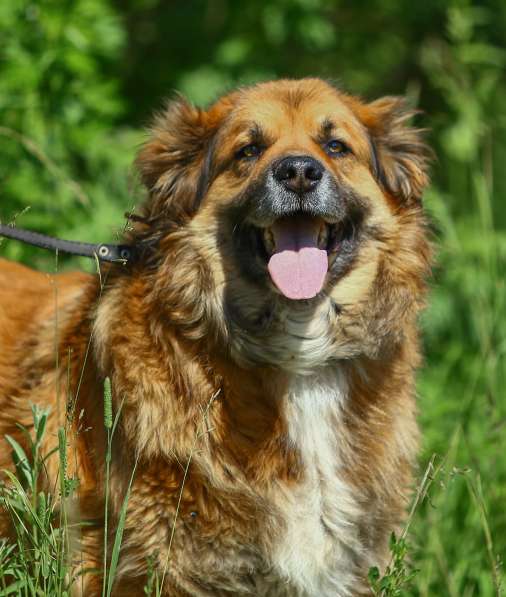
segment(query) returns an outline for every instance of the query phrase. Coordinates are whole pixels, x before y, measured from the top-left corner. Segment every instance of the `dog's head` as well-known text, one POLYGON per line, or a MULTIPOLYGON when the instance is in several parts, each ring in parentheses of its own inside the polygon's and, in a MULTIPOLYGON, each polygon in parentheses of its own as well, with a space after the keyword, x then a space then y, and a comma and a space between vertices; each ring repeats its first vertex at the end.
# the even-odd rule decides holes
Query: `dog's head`
POLYGON ((142 179, 151 193, 145 208, 146 221, 159 238, 156 251, 159 272, 157 296, 167 304, 166 316, 196 336, 206 334, 223 341, 241 363, 266 363, 303 371, 334 358, 349 357, 358 353, 378 354, 387 337, 394 342, 407 330, 421 301, 429 256, 421 208, 421 194, 427 183, 427 152, 418 132, 405 123, 411 115, 400 98, 386 98, 366 104, 317 79, 265 83, 231 93, 205 111, 177 99, 156 120, 151 140, 146 144, 138 159, 142 179))

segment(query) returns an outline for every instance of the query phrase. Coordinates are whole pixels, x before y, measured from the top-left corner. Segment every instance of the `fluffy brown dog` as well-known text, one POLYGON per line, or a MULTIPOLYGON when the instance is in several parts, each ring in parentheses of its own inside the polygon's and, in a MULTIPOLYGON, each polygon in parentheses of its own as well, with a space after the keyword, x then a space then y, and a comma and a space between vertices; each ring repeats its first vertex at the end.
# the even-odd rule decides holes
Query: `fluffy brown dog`
MULTIPOLYGON (((3 261, 0 268, 0 436, 8 433, 23 441, 14 423, 30 424, 30 402, 54 406, 46 450, 54 446, 56 427, 65 421, 65 399, 70 416, 73 439, 69 466, 79 477, 79 516, 95 524, 83 528, 79 552, 86 568, 102 568, 104 471, 103 379, 111 377, 115 409, 124 401, 112 456, 110 544, 135 458, 137 463, 114 595, 143 595, 147 556, 154 558, 161 576, 165 566, 164 595, 346 596, 368 594, 366 578, 369 567, 388 563, 388 536, 400 524, 410 492, 412 463, 417 449, 413 371, 419 363, 416 319, 423 302, 430 255, 421 203, 426 176, 427 151, 401 100, 390 97, 366 104, 317 79, 265 83, 230 93, 205 112, 177 99, 158 118, 137 163, 150 195, 128 238, 138 246, 138 257, 130 266, 114 265, 102 274, 103 290, 98 277, 79 274, 48 276, 3 261), (55 330, 60 353, 55 366, 55 330)), ((83 595, 100 595, 101 577, 90 574, 85 579, 83 595)), ((0 453, 0 468, 9 467, 9 451, 4 443, 0 453)), ((48 467, 49 487, 55 487, 56 461, 48 467)))

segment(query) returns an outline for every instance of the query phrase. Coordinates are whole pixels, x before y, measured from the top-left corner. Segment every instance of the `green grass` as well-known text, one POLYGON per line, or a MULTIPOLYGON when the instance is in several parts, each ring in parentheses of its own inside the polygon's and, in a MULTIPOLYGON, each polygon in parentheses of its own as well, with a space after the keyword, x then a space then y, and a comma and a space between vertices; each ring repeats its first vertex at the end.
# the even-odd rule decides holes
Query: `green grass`
MULTIPOLYGON (((67 478, 67 430, 63 427, 58 427, 58 446, 45 455, 41 451, 41 445, 46 432, 46 424, 51 410, 32 406, 33 432, 19 426, 29 445, 29 454, 10 436, 5 437, 12 449, 12 456, 15 472, 5 471, 6 481, 0 484, 0 507, 10 518, 15 535, 14 541, 0 540, 0 596, 8 595, 66 597, 72 594, 72 586, 79 582, 83 570, 79 560, 73 560, 70 536, 78 534, 84 522, 69 524, 66 505, 72 499, 79 484, 79 478, 67 478), (46 463, 54 452, 58 452, 58 468, 59 486, 52 491, 43 488, 46 463)), ((111 553, 108 552, 108 510, 109 478, 113 436, 121 413, 121 406, 113 420, 110 379, 106 378, 104 390, 104 425, 107 431, 106 470, 106 487, 104 516, 105 526, 103 552, 104 556, 102 597, 110 597, 121 550, 121 545, 131 487, 136 471, 136 460, 121 508, 111 553)))
POLYGON ((74 580, 70 574, 68 540, 70 530, 65 513, 65 499, 58 499, 58 492, 49 492, 41 489, 46 461, 55 451, 59 451, 60 489, 59 494, 65 498, 70 498, 76 486, 76 480, 66 479, 66 434, 62 427, 58 434, 58 446, 48 454, 41 453, 41 443, 44 438, 49 411, 33 406, 33 434, 21 427, 29 445, 29 455, 13 437, 5 436, 11 447, 15 473, 5 471, 8 480, 0 487, 0 506, 10 517, 15 534, 14 542, 3 541, 0 545, 0 595, 68 595, 70 586, 74 580))

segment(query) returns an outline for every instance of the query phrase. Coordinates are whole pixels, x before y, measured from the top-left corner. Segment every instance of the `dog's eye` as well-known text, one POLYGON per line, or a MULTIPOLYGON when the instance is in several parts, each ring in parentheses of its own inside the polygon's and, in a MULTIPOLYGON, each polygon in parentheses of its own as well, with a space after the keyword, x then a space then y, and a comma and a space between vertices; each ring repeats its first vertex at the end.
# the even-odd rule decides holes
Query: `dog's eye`
POLYGON ((329 155, 343 155, 349 152, 350 150, 346 144, 338 140, 334 140, 329 141, 326 145, 326 149, 329 155))
POLYGON ((255 144, 250 144, 243 147, 238 151, 236 155, 238 159, 251 159, 259 156, 261 152, 261 147, 255 144))

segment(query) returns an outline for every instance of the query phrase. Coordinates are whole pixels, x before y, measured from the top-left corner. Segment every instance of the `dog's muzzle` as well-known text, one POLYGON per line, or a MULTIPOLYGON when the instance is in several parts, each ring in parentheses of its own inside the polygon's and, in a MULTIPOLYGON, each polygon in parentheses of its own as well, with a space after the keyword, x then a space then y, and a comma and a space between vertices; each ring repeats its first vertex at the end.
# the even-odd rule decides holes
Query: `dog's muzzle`
POLYGON ((243 249, 240 253, 255 263, 262 262, 275 287, 285 297, 293 300, 310 299, 318 295, 323 288, 329 271, 343 247, 343 241, 350 239, 349 210, 344 194, 340 190, 334 177, 321 162, 309 155, 289 155, 277 160, 267 167, 261 180, 257 181, 248 197, 248 208, 243 228, 244 234, 238 242, 243 249), (247 245, 249 237, 253 239, 248 250, 247 245))

